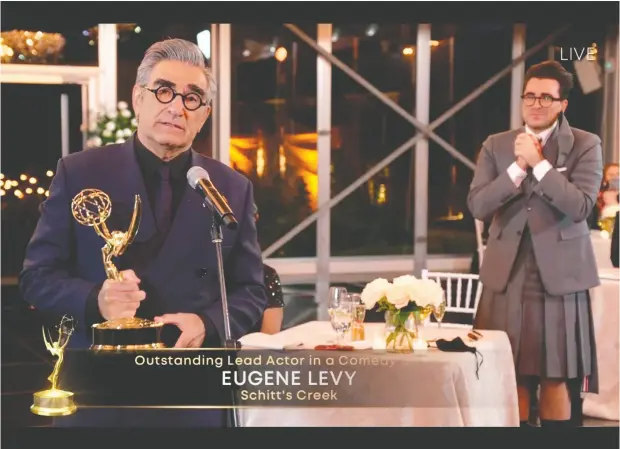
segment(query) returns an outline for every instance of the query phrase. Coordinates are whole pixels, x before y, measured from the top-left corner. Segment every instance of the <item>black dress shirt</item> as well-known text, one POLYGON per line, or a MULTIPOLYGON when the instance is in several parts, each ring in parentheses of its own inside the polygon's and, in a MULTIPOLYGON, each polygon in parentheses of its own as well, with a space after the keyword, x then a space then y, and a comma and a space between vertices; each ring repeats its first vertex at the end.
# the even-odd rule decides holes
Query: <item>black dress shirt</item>
POLYGON ((186 175, 187 171, 191 168, 191 150, 185 152, 168 162, 164 162, 141 143, 136 135, 134 139, 135 143, 135 150, 138 163, 142 172, 150 204, 155 207, 155 194, 159 181, 159 176, 158 171, 161 165, 168 165, 170 169, 170 175, 172 190, 172 213, 173 219, 180 203, 187 184, 186 175))
MULTIPOLYGON (((159 169, 162 164, 168 164, 170 171, 170 179, 172 190, 172 220, 173 220, 187 186, 186 174, 191 166, 191 150, 186 151, 170 161, 165 162, 145 147, 139 140, 136 133, 134 137, 134 148, 139 166, 142 173, 150 206, 155 211, 155 196, 159 181, 159 169)), ((137 245, 129 248, 125 261, 129 267, 139 265, 141 260, 150 261, 156 256, 164 241, 166 236, 158 233, 138 250, 137 245)), ((103 283, 100 283, 92 290, 87 300, 86 311, 86 326, 90 328, 92 324, 106 321, 100 314, 98 303, 98 296, 103 283)), ((203 322, 207 332, 203 346, 220 346, 220 341, 219 335, 211 320, 205 315, 199 315, 203 322)), ((153 310, 158 308, 142 304, 140 309, 153 310)), ((152 313, 147 313, 145 318, 151 318, 152 313)), ((149 300, 148 293, 145 302, 149 300)))

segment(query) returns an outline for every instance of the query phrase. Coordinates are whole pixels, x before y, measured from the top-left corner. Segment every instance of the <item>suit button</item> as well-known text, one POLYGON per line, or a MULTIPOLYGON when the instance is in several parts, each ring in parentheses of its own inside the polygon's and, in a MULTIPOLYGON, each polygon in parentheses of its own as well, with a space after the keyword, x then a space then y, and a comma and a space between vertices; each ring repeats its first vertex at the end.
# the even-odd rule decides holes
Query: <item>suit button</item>
POLYGON ((533 208, 529 207, 528 206, 527 211, 531 211, 532 209, 533 208))
POLYGON ((521 236, 522 235, 522 231, 517 231, 517 235, 521 236))

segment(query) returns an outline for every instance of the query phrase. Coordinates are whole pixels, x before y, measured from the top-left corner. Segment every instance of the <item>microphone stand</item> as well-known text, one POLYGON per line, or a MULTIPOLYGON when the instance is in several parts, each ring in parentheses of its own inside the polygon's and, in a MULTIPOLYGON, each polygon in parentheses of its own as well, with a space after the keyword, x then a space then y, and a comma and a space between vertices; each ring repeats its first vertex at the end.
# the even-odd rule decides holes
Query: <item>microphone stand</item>
MULTIPOLYGON (((239 347, 238 341, 231 337, 230 322, 225 281, 222 251, 222 243, 223 239, 222 228, 222 223, 216 213, 213 213, 213 223, 211 231, 212 242, 215 244, 217 257, 218 274, 222 304, 225 338, 224 347, 228 350, 234 350, 235 354, 239 347)), ((236 407, 237 400, 235 387, 231 386, 232 404, 232 412, 230 418, 232 427, 239 427, 239 420, 238 411, 236 407)))

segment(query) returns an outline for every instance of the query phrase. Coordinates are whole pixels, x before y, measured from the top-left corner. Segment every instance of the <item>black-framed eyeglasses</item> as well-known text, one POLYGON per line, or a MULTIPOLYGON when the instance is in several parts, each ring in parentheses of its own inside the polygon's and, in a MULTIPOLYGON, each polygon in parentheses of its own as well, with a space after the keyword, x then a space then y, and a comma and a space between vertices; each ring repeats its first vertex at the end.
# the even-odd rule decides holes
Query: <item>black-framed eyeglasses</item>
POLYGON ((522 100, 526 106, 534 106, 538 99, 540 106, 545 108, 549 107, 556 101, 562 101, 562 99, 558 98, 548 95, 536 96, 532 94, 521 95, 522 100))
POLYGON ((182 94, 173 90, 170 86, 160 86, 155 89, 144 87, 147 90, 153 93, 158 101, 163 104, 169 104, 178 96, 182 97, 182 101, 185 108, 190 111, 194 111, 207 104, 197 93, 191 92, 186 94, 182 94))

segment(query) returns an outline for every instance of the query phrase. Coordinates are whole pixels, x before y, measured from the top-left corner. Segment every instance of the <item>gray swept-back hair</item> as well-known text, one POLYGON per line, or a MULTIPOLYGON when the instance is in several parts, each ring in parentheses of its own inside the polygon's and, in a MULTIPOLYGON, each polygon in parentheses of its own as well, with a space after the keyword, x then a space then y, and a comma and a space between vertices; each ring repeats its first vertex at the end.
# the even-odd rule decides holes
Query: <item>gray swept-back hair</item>
POLYGON ((206 78, 207 83, 206 102, 210 104, 217 90, 215 78, 211 70, 205 63, 205 59, 203 54, 199 47, 195 44, 186 40, 180 39, 168 39, 154 44, 147 50, 137 70, 136 85, 146 87, 152 71, 156 64, 162 61, 171 60, 183 62, 202 69, 206 78))

